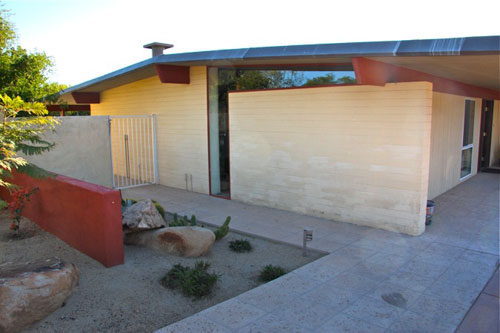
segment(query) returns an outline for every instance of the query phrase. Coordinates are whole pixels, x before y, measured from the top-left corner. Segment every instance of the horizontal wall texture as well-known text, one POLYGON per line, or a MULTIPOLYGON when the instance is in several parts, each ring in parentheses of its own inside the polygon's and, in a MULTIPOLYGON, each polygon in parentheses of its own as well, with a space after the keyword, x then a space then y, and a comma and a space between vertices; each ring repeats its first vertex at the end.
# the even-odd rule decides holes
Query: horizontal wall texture
POLYGON ((59 117, 61 124, 55 127, 55 131, 48 131, 44 133, 43 137, 48 141, 56 144, 52 150, 41 155, 26 156, 27 160, 46 170, 59 174, 111 188, 112 184, 111 151, 109 124, 109 117, 71 116, 73 117, 59 117))
POLYGON ((389 84, 383 87, 369 86, 345 86, 230 93, 230 128, 231 194, 233 199, 250 203, 278 208, 339 221, 353 223, 416 235, 425 230, 425 213, 428 185, 432 101, 432 84, 424 82, 407 83, 389 84))
MULTIPOLYGON (((23 215, 39 225, 43 229, 55 235, 68 244, 98 261, 107 267, 123 264, 124 259, 121 214, 121 197, 119 191, 60 175, 42 179, 33 179, 26 175, 14 172, 14 177, 11 182, 28 189, 38 188, 27 203, 23 215)), ((4 200, 10 200, 10 194, 2 187, 0 194, 4 200)))
MULTIPOLYGON (((434 92, 433 97, 432 120, 431 147, 429 185, 429 199, 432 199, 454 187, 461 182, 461 161, 464 127, 465 103, 466 97, 456 95, 434 92)), ((477 174, 479 137, 480 133, 481 107, 481 99, 466 98, 475 101, 472 159, 472 169, 471 176, 477 174)))
MULTIPOLYGON (((206 67, 190 67, 190 84, 181 84, 161 83, 157 76, 141 80, 102 92, 100 103, 91 105, 92 115, 157 115, 157 139, 159 182, 163 185, 184 189, 186 188, 185 174, 192 175, 193 184, 193 191, 203 193, 209 193, 208 178, 207 95, 206 67)), ((191 183, 187 186, 191 190, 191 183)))

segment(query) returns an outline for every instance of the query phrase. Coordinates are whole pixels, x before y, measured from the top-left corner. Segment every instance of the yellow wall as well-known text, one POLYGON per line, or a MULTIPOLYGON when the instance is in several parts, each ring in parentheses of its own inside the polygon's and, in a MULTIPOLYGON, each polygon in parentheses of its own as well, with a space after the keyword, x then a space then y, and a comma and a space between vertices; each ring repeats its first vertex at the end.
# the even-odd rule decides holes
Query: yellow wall
POLYGON ((388 84, 384 87, 364 86, 326 87, 320 88, 230 93, 230 122, 231 192, 233 199, 251 203, 284 209, 310 215, 386 229, 416 235, 424 231, 425 213, 428 185, 432 98, 432 84, 424 82, 388 84))
MULTIPOLYGON (((429 184, 429 199, 432 199, 457 185, 461 182, 460 178, 461 160, 461 151, 463 139, 465 104, 466 97, 444 93, 434 92, 433 97, 432 120, 431 150, 429 184)), ((472 171, 471 176, 477 174, 478 152, 481 112, 481 99, 467 98, 475 101, 474 133, 472 159, 472 171)), ((462 181, 468 179, 466 176, 462 181)))
POLYGON ((492 137, 490 157, 490 166, 497 165, 497 167, 499 162, 500 156, 500 101, 495 100, 494 105, 494 113, 492 131, 492 137))
POLYGON ((101 92, 101 104, 92 104, 92 115, 126 115, 157 114, 157 123, 158 163, 160 183, 164 185, 185 189, 185 173, 191 174, 193 181, 193 190, 202 193, 208 193, 208 159, 207 126, 206 67, 190 67, 190 84, 162 84, 156 76, 101 92))

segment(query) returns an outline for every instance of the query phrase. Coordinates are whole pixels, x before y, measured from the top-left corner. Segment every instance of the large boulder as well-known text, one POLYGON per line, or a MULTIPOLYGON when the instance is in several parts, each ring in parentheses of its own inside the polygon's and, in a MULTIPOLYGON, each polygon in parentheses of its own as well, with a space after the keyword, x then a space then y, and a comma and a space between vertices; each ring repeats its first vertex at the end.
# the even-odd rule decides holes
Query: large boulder
POLYGON ((208 251, 215 241, 215 235, 211 230, 199 227, 189 226, 184 227, 170 227, 157 230, 146 231, 138 233, 129 234, 125 235, 125 244, 148 247, 160 250, 170 254, 186 257, 196 257, 204 255, 208 251))
POLYGON ((159 213, 151 199, 140 201, 126 208, 123 214, 122 223, 125 233, 161 228, 166 226, 166 222, 159 213))
POLYGON ((66 263, 58 259, 55 258, 28 264, 19 264, 7 266, 2 266, 0 273, 0 332, 13 332, 18 331, 26 327, 35 322, 44 318, 62 306, 64 302, 70 295, 78 282, 78 271, 75 265, 70 263, 66 263))

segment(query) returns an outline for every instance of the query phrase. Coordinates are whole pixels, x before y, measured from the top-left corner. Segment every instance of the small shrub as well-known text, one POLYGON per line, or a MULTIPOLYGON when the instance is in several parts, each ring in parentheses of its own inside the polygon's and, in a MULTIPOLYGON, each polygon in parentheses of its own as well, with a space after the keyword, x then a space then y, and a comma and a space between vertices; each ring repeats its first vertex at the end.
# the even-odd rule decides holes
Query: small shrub
POLYGON ((174 213, 173 216, 173 220, 169 222, 169 226, 171 227, 184 226, 196 226, 197 224, 197 220, 195 216, 196 215, 192 215, 190 220, 187 216, 184 216, 181 218, 180 219, 177 213, 174 213))
POLYGON ((252 247, 249 241, 248 240, 240 239, 238 240, 234 240, 229 243, 229 247, 232 251, 240 253, 245 252, 250 252, 252 249, 252 247))
POLYGON ((268 282, 273 280, 281 276, 286 274, 286 272, 283 268, 279 266, 267 265, 261 271, 259 277, 261 281, 268 282))
POLYGON ((219 277, 217 274, 208 272, 210 265, 210 263, 203 261, 196 261, 194 268, 183 266, 179 264, 174 265, 160 281, 161 284, 170 289, 176 289, 180 288, 185 296, 191 296, 198 298, 209 295, 212 291, 219 277))
POLYGON ((38 186, 30 190, 27 188, 20 188, 16 190, 12 193, 12 201, 8 204, 8 208, 11 214, 12 222, 10 226, 10 230, 14 231, 17 235, 19 233, 20 225, 23 211, 24 211, 26 203, 30 201, 30 197, 38 190, 38 186))
POLYGON ((184 274, 187 269, 190 269, 187 267, 183 266, 180 264, 175 264, 160 281, 162 285, 170 289, 175 289, 180 287, 182 274, 184 274))
POLYGON ((152 200, 152 201, 158 212, 162 217, 164 220, 166 216, 166 212, 163 206, 156 201, 154 200, 152 200))
POLYGON ((216 229, 214 233, 216 237, 216 240, 220 240, 221 239, 228 234, 229 230, 229 224, 231 220, 231 218, 232 217, 228 216, 223 224, 223 225, 216 229))

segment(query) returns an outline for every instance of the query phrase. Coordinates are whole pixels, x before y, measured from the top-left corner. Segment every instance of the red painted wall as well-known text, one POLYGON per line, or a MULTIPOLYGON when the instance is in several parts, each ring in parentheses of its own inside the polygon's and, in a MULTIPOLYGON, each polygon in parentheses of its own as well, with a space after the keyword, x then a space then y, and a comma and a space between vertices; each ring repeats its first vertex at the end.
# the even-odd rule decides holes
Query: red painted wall
MULTIPOLYGON (((24 210, 23 215, 39 225, 43 229, 55 235, 73 247, 100 262, 107 267, 123 264, 124 260, 121 214, 121 197, 119 191, 60 175, 50 178, 34 179, 26 175, 14 172, 14 178, 9 181, 25 188, 31 189, 36 187, 40 188, 31 197, 24 210)), ((3 199, 9 201, 9 192, 2 188, 0 195, 3 199)))

